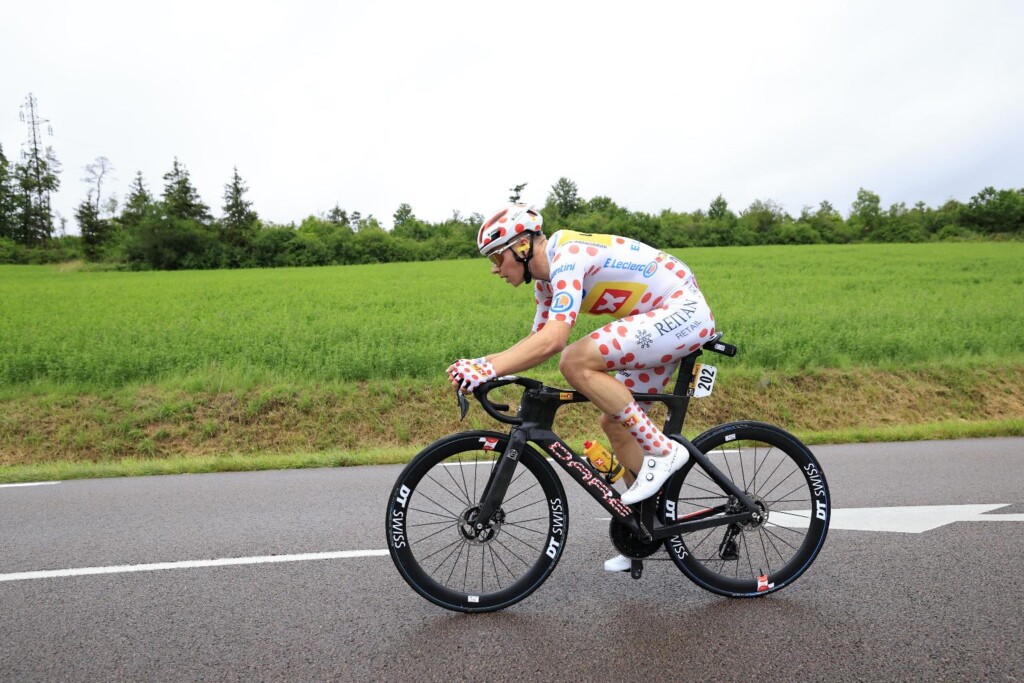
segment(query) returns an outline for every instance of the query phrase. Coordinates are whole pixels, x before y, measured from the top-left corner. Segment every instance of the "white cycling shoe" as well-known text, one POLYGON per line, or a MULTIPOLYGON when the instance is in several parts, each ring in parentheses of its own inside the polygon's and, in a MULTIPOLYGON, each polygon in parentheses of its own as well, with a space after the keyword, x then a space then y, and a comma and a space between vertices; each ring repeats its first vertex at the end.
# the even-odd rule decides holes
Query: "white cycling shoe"
POLYGON ((620 554, 604 562, 604 570, 608 572, 623 572, 630 571, 632 563, 631 559, 620 554))
POLYGON ((633 485, 620 497, 623 503, 630 505, 646 499, 656 494, 672 474, 683 467, 689 458, 689 454, 685 447, 677 443, 670 454, 662 456, 645 455, 641 469, 633 485))

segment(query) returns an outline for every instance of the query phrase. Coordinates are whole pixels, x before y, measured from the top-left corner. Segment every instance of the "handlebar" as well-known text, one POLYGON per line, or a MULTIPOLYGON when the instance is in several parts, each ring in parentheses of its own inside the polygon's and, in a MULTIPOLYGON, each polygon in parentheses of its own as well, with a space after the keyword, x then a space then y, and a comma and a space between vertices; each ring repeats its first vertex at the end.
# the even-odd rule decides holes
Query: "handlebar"
MULTIPOLYGON (((515 376, 506 376, 491 380, 483 383, 473 391, 473 395, 479 402, 487 414, 502 423, 514 425, 521 425, 523 421, 521 417, 506 414, 510 409, 509 404, 500 404, 493 402, 488 398, 488 394, 495 389, 512 384, 522 385, 525 389, 539 389, 544 386, 542 382, 528 378, 515 376)), ((464 418, 470 405, 463 393, 456 391, 462 418, 464 418)))

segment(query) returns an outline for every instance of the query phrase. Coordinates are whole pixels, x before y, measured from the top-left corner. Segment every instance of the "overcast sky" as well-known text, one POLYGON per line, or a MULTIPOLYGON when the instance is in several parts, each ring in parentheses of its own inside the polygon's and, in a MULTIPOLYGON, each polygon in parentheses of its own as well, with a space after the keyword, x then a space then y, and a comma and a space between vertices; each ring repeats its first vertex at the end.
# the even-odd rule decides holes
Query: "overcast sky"
POLYGON ((13 161, 28 134, 18 112, 30 91, 53 129, 51 143, 64 168, 54 206, 73 225, 73 209, 86 195, 82 167, 100 155, 109 158, 117 172, 109 189, 122 197, 137 170, 158 195, 175 156, 188 168, 203 200, 220 216, 224 189, 236 165, 260 217, 276 222, 297 221, 335 206, 377 216, 388 227, 399 203, 409 202, 417 216, 431 221, 499 208, 513 184, 529 181, 524 198, 540 205, 560 175, 575 180, 583 197, 606 195, 633 211, 696 210, 721 193, 737 211, 756 199, 773 199, 793 214, 826 198, 846 214, 860 186, 876 191, 884 204, 965 200, 985 186, 1024 188, 1024 3, 1011 1, 831 2, 440 2, 250 1, 245 3, 36 0, 6 3, 0 15, 0 145, 13 161))

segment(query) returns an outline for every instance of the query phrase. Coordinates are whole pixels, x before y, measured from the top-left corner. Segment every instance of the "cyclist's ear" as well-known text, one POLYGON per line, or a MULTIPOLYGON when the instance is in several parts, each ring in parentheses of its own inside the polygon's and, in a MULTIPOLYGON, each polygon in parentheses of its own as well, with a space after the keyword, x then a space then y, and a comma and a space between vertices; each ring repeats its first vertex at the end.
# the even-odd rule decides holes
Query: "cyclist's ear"
POLYGON ((531 242, 528 237, 524 237, 517 242, 513 247, 514 251, 521 256, 525 257, 530 250, 531 242))

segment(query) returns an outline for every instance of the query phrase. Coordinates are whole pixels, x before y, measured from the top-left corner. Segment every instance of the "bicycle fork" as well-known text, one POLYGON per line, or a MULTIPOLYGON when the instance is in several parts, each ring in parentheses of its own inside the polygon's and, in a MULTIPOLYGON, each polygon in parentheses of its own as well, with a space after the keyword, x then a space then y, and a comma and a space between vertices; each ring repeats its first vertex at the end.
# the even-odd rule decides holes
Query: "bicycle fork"
POLYGON ((484 529, 500 506, 503 501, 521 455, 524 451, 527 440, 525 431, 515 427, 511 432, 509 444, 496 463, 484 488, 479 502, 480 508, 474 525, 478 532, 484 529))

